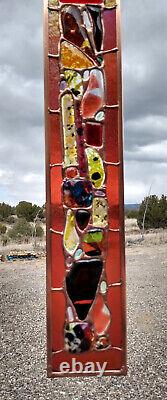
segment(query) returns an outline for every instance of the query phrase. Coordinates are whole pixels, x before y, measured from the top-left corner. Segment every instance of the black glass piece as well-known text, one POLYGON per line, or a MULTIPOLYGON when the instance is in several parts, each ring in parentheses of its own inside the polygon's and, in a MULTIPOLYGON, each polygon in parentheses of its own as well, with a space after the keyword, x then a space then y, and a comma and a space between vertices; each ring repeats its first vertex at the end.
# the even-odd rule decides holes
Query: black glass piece
POLYGON ((78 226, 80 230, 84 230, 87 226, 90 218, 90 212, 85 210, 77 210, 76 215, 76 219, 78 226))
POLYGON ((102 272, 103 264, 102 260, 98 259, 93 259, 89 260, 80 260, 74 263, 66 278, 66 282, 67 292, 76 310, 79 319, 83 321, 86 317, 93 302, 95 298, 97 288, 100 278, 102 272))
POLYGON ((92 18, 93 22, 94 39, 97 51, 100 51, 101 49, 103 33, 101 18, 101 15, 100 8, 96 6, 87 6, 87 8, 92 18))

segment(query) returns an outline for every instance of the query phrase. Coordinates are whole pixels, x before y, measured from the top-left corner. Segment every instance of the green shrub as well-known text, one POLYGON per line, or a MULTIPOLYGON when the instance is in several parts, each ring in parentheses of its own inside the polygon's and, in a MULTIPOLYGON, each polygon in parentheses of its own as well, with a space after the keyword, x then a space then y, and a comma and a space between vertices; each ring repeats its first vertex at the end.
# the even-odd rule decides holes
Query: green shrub
POLYGON ((37 225, 36 228, 36 237, 41 238, 44 236, 44 229, 39 225, 37 225))
POLYGON ((138 217, 138 210, 128 210, 125 212, 125 216, 129 219, 137 219, 138 217))
POLYGON ((12 207, 10 205, 6 204, 3 202, 4 203, 0 203, 0 220, 3 221, 11 215, 13 211, 12 207))
POLYGON ((29 222, 35 221, 34 220, 40 210, 40 207, 35 204, 33 205, 32 203, 24 201, 21 201, 16 207, 16 214, 18 217, 19 218, 24 218, 29 222))
POLYGON ((163 195, 162 195, 160 199, 156 195, 152 195, 145 198, 144 199, 141 204, 139 210, 137 222, 140 229, 144 228, 143 227, 143 221, 144 215, 145 213, 144 229, 152 229, 163 228, 167 228, 167 196, 163 195))
POLYGON ((9 237, 14 240, 26 238, 30 237, 32 234, 32 228, 29 222, 27 222, 25 218, 23 218, 16 221, 13 226, 8 232, 9 237))
POLYGON ((1 223, 0 224, 0 235, 3 234, 5 234, 6 233, 7 227, 1 223))

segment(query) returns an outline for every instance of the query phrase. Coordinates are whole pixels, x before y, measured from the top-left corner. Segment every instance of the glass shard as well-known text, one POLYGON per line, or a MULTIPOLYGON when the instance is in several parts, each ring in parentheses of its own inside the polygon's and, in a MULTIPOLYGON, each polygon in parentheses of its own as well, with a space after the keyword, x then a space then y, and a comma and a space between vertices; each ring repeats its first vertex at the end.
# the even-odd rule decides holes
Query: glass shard
POLYGON ((83 117, 84 118, 93 118, 98 109, 102 107, 104 98, 104 84, 103 75, 101 71, 97 69, 93 69, 90 73, 88 86, 82 100, 81 105, 81 109, 83 117))
POLYGON ((65 176, 68 178, 74 178, 79 176, 79 173, 77 168, 75 167, 68 167, 65 171, 65 176))
POLYGON ((108 337, 104 336, 101 336, 101 338, 100 336, 96 342, 96 346, 95 344, 97 350, 103 350, 110 346, 110 342, 108 337))
POLYGON ((94 341, 94 333, 91 325, 92 324, 84 322, 86 323, 70 323, 66 324, 65 329, 65 349, 71 353, 79 353, 87 351, 91 349, 93 345, 94 341))
POLYGON ((94 242, 90 243, 88 243, 84 242, 83 244, 83 248, 84 252, 87 256, 92 257, 101 255, 101 246, 102 248, 101 243, 102 242, 98 243, 94 242))
POLYGON ((82 210, 77 210, 76 213, 76 218, 77 224, 80 230, 82 231, 87 227, 90 217, 90 212, 86 210, 84 210, 80 209, 82 210))
POLYGON ((85 52, 86 54, 95 59, 95 55, 92 49, 87 32, 84 26, 83 27, 83 22, 81 13, 78 7, 72 5, 63 7, 61 15, 61 19, 63 31, 63 37, 77 46, 85 52))
POLYGON ((95 6, 88 6, 87 8, 92 18, 93 22, 93 26, 94 40, 96 47, 97 51, 100 51, 101 49, 103 34, 102 24, 101 19, 101 10, 99 7, 95 6))
POLYGON ((107 285, 106 281, 103 280, 100 285, 100 291, 103 295, 104 294, 107 292, 107 285))
POLYGON ((98 189, 99 188, 102 186, 105 180, 105 173, 104 169, 103 162, 99 154, 95 149, 91 148, 89 148, 85 149, 88 160, 88 166, 89 176, 92 183, 94 187, 98 189))
POLYGON ((63 130, 64 152, 64 166, 66 167, 72 165, 77 165, 77 156, 76 135, 75 121, 74 112, 74 105, 73 98, 71 94, 68 93, 61 97, 62 114, 63 130))
POLYGON ((109 326, 111 318, 110 317, 110 312, 108 308, 104 302, 103 297, 100 295, 99 294, 94 305, 91 312, 91 315, 94 326, 97 333, 97 334, 101 335, 105 333, 109 326))
POLYGON ((90 68, 94 66, 93 62, 84 54, 77 48, 73 45, 65 41, 64 40, 61 44, 61 61, 62 67, 66 68, 77 69, 90 68))
POLYGON ((93 225, 99 227, 106 227, 108 223, 108 218, 107 220, 108 212, 108 205, 106 199, 102 197, 98 197, 93 199, 93 225))
POLYGON ((103 265, 103 261, 99 259, 91 259, 89 260, 81 260, 74 262, 74 263, 66 278, 66 282, 67 292, 76 310, 79 319, 82 320, 86 318, 90 308, 94 300, 96 293, 97 288, 101 274, 103 265))
POLYGON ((72 210, 68 210, 67 213, 66 218, 66 222, 65 229, 63 237, 63 242, 65 250, 71 255, 73 255, 77 248, 79 244, 79 237, 76 230, 75 225, 75 218, 74 214, 72 210))
POLYGON ((72 307, 69 306, 67 309, 67 318, 68 322, 70 322, 74 321, 74 318, 73 311, 72 307))
POLYGON ((97 121, 101 121, 105 119, 104 118, 105 115, 103 111, 98 112, 95 116, 95 120, 97 121))
POLYGON ((69 88, 75 96, 79 98, 81 97, 83 93, 83 89, 82 78, 80 74, 78 72, 70 70, 65 70, 64 75, 64 76, 69 88))
POLYGON ((74 259, 77 260, 78 260, 82 257, 83 253, 83 250, 80 248, 78 248, 75 253, 74 255, 74 259))
POLYGON ((86 143, 91 146, 97 147, 101 147, 102 145, 102 140, 103 128, 101 124, 95 123, 88 123, 88 121, 85 125, 85 129, 84 130, 86 143))
POLYGON ((83 237, 83 241, 87 243, 94 243, 94 242, 98 243, 102 241, 103 237, 103 230, 101 229, 97 229, 93 228, 95 229, 89 229, 91 230, 87 231, 83 237))
POLYGON ((107 8, 111 8, 116 6, 117 4, 117 0, 105 0, 104 3, 105 3, 105 7, 107 8))
POLYGON ((92 186, 90 181, 85 179, 81 180, 77 179, 72 179, 74 180, 68 180, 64 181, 63 186, 63 192, 64 204, 69 207, 89 207, 92 203, 93 194, 92 193, 92 186))

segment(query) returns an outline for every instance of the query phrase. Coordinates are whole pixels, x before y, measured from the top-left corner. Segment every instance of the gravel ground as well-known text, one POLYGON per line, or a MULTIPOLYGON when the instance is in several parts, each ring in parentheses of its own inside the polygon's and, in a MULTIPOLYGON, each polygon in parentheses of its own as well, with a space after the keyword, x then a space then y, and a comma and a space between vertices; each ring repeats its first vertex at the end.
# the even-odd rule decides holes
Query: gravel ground
POLYGON ((53 380, 46 378, 45 339, 45 266, 43 261, 8 263, 0 265, 1 282, 0 287, 1 300, 0 304, 1 312, 1 323, 0 328, 2 349, 0 351, 0 400, 10 400, 21 399, 25 400, 88 399, 112 399, 127 400, 164 399, 167 391, 166 376, 166 360, 165 355, 167 338, 166 319, 166 307, 167 249, 165 245, 151 247, 135 246, 127 249, 127 292, 128 314, 128 362, 129 368, 127 377, 77 378, 62 378, 53 380))

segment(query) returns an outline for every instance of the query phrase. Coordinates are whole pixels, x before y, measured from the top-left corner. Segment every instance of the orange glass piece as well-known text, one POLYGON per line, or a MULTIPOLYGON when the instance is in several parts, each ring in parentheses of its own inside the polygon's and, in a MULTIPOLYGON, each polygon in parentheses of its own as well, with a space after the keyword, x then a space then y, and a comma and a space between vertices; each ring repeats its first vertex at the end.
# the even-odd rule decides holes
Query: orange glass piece
POLYGON ((101 71, 97 69, 93 69, 90 73, 89 81, 87 89, 83 97, 81 104, 81 109, 83 117, 84 118, 93 118, 96 112, 100 109, 103 104, 104 94, 104 88, 103 75, 101 71))
POLYGON ((63 67, 68 68, 74 68, 79 69, 86 68, 90 68, 94 66, 93 62, 85 55, 78 49, 73 45, 65 41, 61 43, 61 63, 63 67))
POLYGON ((99 295, 96 300, 92 310, 91 315, 96 332, 100 335, 104 333, 107 329, 109 326, 111 318, 110 313, 110 312, 104 301, 103 297, 100 295, 99 295))

